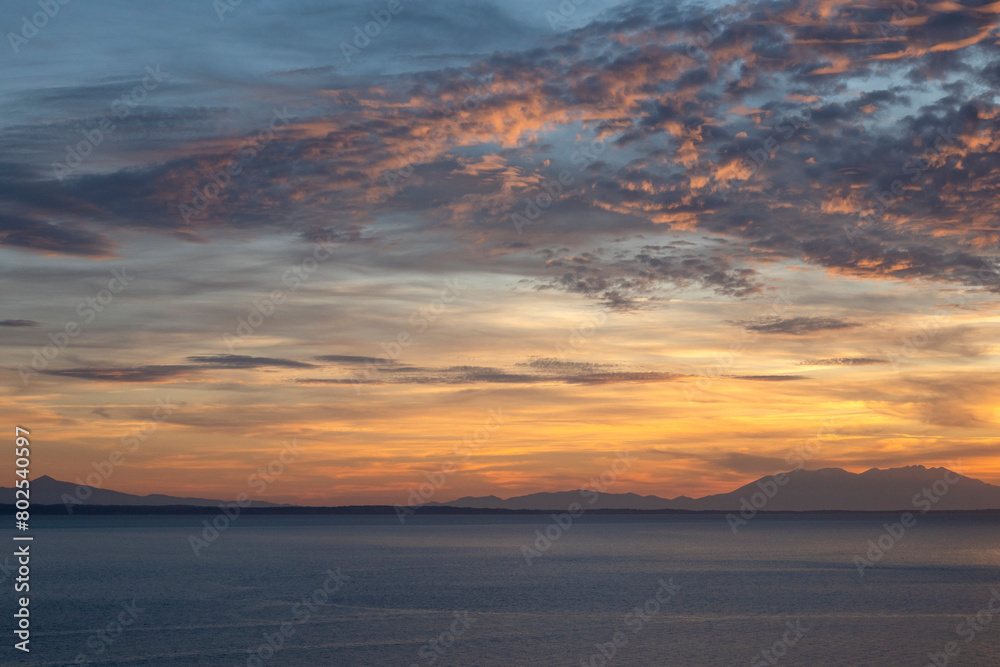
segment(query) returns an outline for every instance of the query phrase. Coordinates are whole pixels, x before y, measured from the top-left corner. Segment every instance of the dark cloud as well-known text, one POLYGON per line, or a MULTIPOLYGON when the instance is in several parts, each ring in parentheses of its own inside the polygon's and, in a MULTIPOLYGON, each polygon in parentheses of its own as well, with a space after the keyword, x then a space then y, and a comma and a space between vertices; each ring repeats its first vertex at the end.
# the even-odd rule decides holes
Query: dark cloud
POLYGON ((721 295, 743 297, 762 293, 762 286, 755 281, 756 271, 746 267, 734 267, 731 260, 721 255, 703 254, 684 252, 673 246, 646 246, 633 254, 623 253, 607 259, 598 251, 569 256, 562 255, 558 250, 544 250, 540 252, 546 259, 546 268, 562 274, 537 287, 540 289, 558 289, 600 299, 609 308, 623 310, 634 308, 643 300, 655 295, 656 289, 663 285, 678 287, 703 287, 721 295))
POLYGON ((573 384, 610 384, 636 382, 642 383, 667 382, 687 377, 681 374, 668 372, 607 372, 565 377, 564 381, 573 384))
POLYGON ((354 378, 301 378, 296 381, 303 384, 483 384, 540 384, 553 383, 583 385, 666 382, 687 377, 677 373, 652 371, 586 372, 602 365, 577 362, 563 362, 552 359, 541 358, 516 365, 542 372, 532 374, 524 373, 512 373, 500 368, 476 366, 455 366, 438 369, 404 369, 413 372, 383 374, 389 371, 378 370, 360 373, 354 378))
POLYGON ((852 328, 860 326, 860 323, 853 322, 833 317, 796 317, 792 318, 770 318, 765 320, 745 321, 735 323, 750 331, 772 334, 805 335, 816 332, 852 328))
POLYGON ((41 220, 34 220, 14 215, 6 215, 0 212, 0 245, 47 253, 51 252, 97 258, 110 256, 117 246, 104 234, 89 231, 71 223, 57 224, 41 220))
POLYGON ((271 367, 306 368, 316 367, 314 364, 279 358, 257 357, 227 354, 229 355, 189 356, 187 360, 213 368, 248 368, 271 367))
POLYGON ((526 362, 519 362, 515 366, 524 367, 529 367, 537 370, 554 371, 594 372, 608 365, 589 362, 578 362, 546 357, 538 357, 526 362))
MULTIPOLYGON (((365 244, 386 241, 373 227, 379 216, 412 215, 417 232, 448 232, 495 268, 518 270, 537 287, 588 296, 618 311, 640 308, 661 298, 664 290, 700 288, 734 300, 759 296, 765 287, 762 266, 777 260, 803 261, 839 273, 896 280, 923 279, 1000 287, 987 247, 999 238, 1000 153, 989 139, 1000 133, 1000 113, 992 96, 968 82, 996 80, 1000 59, 995 49, 995 14, 960 4, 920 8, 920 21, 893 24, 891 8, 801 2, 754 2, 732 9, 640 1, 621 4, 583 25, 519 49, 531 30, 495 7, 477 6, 459 19, 424 6, 408 20, 430 31, 456 29, 466 20, 505 24, 520 35, 487 56, 440 56, 456 67, 418 56, 404 74, 388 70, 378 77, 351 77, 330 66, 279 68, 275 76, 315 85, 320 95, 301 90, 287 122, 254 149, 254 159, 189 223, 178 209, 225 168, 268 122, 269 108, 220 139, 217 128, 237 115, 223 92, 213 108, 142 106, 119 130, 153 155, 125 169, 75 173, 61 182, 41 167, 0 167, 0 197, 10 209, 0 220, 5 245, 40 252, 102 257, 114 252, 121 227, 203 241, 217 231, 273 230, 303 239, 365 244), (657 236, 683 231, 727 238, 726 253, 697 248, 610 249, 606 239, 639 233, 657 236), (525 230, 516 231, 510 219, 564 171, 572 176, 525 230), (525 260, 555 239, 573 252, 525 260), (583 147, 601 145, 594 159, 579 160, 583 147), (870 83, 862 93, 849 93, 861 77, 870 83)), ((94 104, 132 76, 33 93, 29 107, 62 110, 84 105, 91 114, 42 131, 34 123, 16 127, 14 150, 41 153, 51 132, 72 134, 94 122, 94 104)), ((455 251, 426 250, 436 260, 455 251)), ((461 38, 479 44, 481 31, 461 38)))
POLYGON ((14 328, 27 327, 35 327, 40 326, 40 323, 32 320, 14 319, 10 319, 8 320, 0 320, 0 327, 10 327, 14 328))
POLYGON ((111 366, 56 370, 44 370, 39 372, 46 375, 103 382, 144 383, 167 381, 212 370, 248 369, 269 367, 282 368, 314 368, 315 365, 286 359, 237 355, 204 355, 187 357, 193 364, 145 365, 129 367, 115 367, 111 366))
POLYGON ((498 368, 471 366, 455 366, 443 369, 442 374, 445 382, 459 384, 494 383, 508 384, 515 383, 533 383, 541 380, 540 376, 510 373, 498 368))

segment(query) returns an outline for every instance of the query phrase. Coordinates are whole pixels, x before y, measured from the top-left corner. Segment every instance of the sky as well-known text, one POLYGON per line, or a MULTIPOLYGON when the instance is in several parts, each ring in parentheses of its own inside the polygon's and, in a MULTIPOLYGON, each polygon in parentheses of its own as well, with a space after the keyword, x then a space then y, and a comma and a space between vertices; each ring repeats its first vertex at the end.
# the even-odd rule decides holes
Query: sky
POLYGON ((606 490, 674 497, 724 492, 778 470, 942 465, 1000 485, 1000 309, 1000 169, 1000 2, 842 2, 831 0, 725 4, 590 0, 297 2, 206 0, 55 3, 46 16, 36 1, 2 0, 0 16, 0 345, 4 414, 32 434, 32 473, 129 492, 232 498, 238 494, 304 504, 396 504, 423 487, 422 501, 578 489, 629 455, 606 490))

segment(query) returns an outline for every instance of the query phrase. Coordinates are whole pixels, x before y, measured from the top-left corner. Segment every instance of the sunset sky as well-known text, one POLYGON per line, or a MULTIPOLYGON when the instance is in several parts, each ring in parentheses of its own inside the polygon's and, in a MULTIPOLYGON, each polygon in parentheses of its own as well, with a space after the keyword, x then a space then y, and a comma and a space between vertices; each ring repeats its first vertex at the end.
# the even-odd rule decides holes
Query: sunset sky
POLYGON ((310 2, 70 2, 33 32, 25 27, 38 3, 4 0, 0 52, 0 341, 5 415, 33 435, 32 473, 75 482, 118 449, 125 457, 101 486, 126 492, 233 497, 294 438, 301 450, 260 498, 309 504, 397 503, 449 461, 458 466, 432 500, 579 489, 626 450, 638 459, 608 490, 673 497, 721 492, 790 466, 785 458, 814 441, 807 469, 945 465, 1000 485, 1000 272, 1000 27, 1000 2, 914 2, 908 15, 886 2, 758 2, 731 4, 549 0, 310 2))

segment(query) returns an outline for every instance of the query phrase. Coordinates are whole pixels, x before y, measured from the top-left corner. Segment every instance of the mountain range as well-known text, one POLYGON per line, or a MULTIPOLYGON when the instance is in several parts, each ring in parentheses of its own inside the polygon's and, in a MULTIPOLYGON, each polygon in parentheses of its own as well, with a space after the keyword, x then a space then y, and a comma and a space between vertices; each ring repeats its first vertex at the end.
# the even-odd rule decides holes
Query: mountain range
MULTIPOLYGON (((201 498, 168 496, 163 494, 137 495, 68 482, 60 481, 46 475, 33 479, 30 485, 30 502, 34 505, 57 505, 61 504, 78 505, 176 506, 217 506, 227 501, 201 498)), ((0 504, 11 504, 15 503, 15 487, 0 487, 0 504)), ((278 507, 278 504, 254 500, 251 507, 278 507)))
MULTIPOLYGON (((852 473, 839 468, 803 469, 766 476, 729 492, 697 498, 682 496, 671 498, 631 493, 613 493, 590 488, 559 492, 542 492, 502 499, 496 496, 464 497, 442 503, 429 501, 421 507, 563 511, 576 502, 584 509, 722 511, 748 510, 779 511, 834 511, 967 510, 1000 509, 1000 487, 942 468, 928 468, 918 465, 891 469, 873 468, 861 473, 852 473)), ((42 475, 31 482, 31 504, 48 505, 76 504, 111 506, 180 506, 215 507, 227 501, 202 498, 179 497, 160 494, 136 495, 56 480, 42 475)), ((0 504, 14 504, 15 488, 0 486, 0 504)), ((293 506, 254 500, 251 506, 289 508, 293 506)))
POLYGON ((740 510, 747 502, 751 508, 768 511, 887 511, 911 509, 952 510, 1000 509, 1000 487, 971 478, 944 468, 928 468, 918 465, 891 469, 873 468, 861 473, 853 473, 839 468, 803 469, 766 476, 729 492, 697 498, 682 496, 670 499, 651 495, 642 496, 632 493, 613 493, 587 489, 559 492, 544 492, 502 499, 496 496, 466 497, 443 503, 430 502, 425 506, 441 506, 498 509, 554 510, 567 508, 572 503, 577 502, 585 509, 611 509, 719 511, 740 510))

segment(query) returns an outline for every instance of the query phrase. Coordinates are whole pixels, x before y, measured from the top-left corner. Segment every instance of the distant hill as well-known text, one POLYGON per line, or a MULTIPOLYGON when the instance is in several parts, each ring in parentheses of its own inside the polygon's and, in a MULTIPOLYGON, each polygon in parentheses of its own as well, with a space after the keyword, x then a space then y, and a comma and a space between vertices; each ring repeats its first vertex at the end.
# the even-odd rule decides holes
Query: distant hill
MULTIPOLYGON (((496 496, 464 497, 444 503, 430 502, 423 507, 550 511, 563 510, 577 502, 585 509, 618 510, 656 510, 727 511, 741 510, 745 502, 765 511, 816 511, 981 510, 1000 509, 1000 488, 946 469, 909 466, 884 470, 876 468, 860 473, 852 473, 839 468, 785 472, 784 484, 779 484, 772 474, 727 493, 695 498, 680 496, 670 499, 649 495, 587 491, 543 492, 503 499, 496 496)), ((215 507, 227 501, 153 494, 143 496, 84 486, 91 493, 82 503, 94 506, 135 506, 158 507, 170 506, 215 507)), ((31 501, 33 505, 64 505, 66 495, 77 498, 77 484, 42 476, 31 482, 31 501)), ((0 486, 0 504, 14 504, 14 488, 0 486)), ((254 500, 252 508, 294 508, 290 506, 254 500)), ((392 506, 364 506, 358 511, 390 510, 392 506)))
POLYGON ((697 498, 682 496, 671 499, 650 495, 642 496, 632 493, 599 493, 587 491, 543 492, 503 499, 496 496, 465 497, 444 503, 427 503, 428 506, 510 509, 555 510, 567 508, 572 502, 578 502, 586 509, 625 509, 658 510, 662 509, 731 511, 740 509, 743 500, 756 505, 765 497, 767 502, 759 508, 768 511, 886 511, 912 509, 953 510, 1000 509, 1000 487, 958 474, 945 468, 927 468, 923 466, 910 466, 901 468, 883 469, 873 468, 862 473, 852 473, 839 468, 827 468, 816 470, 796 470, 785 474, 784 485, 778 485, 772 474, 730 492, 697 498), (918 498, 915 506, 914 496, 922 493, 927 488, 930 496, 918 498))
MULTIPOLYGON (((48 504, 65 504, 64 494, 80 500, 83 504, 92 505, 164 506, 173 505, 200 506, 216 506, 228 501, 200 498, 178 497, 159 494, 141 496, 83 485, 81 493, 77 494, 78 484, 60 481, 46 475, 30 481, 30 501, 33 505, 48 504)), ((13 504, 15 500, 15 487, 0 487, 0 504, 13 504)), ((278 504, 253 500, 252 507, 278 507, 278 504)))

